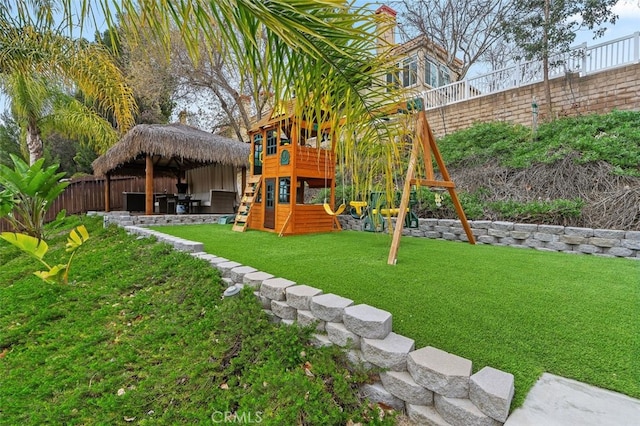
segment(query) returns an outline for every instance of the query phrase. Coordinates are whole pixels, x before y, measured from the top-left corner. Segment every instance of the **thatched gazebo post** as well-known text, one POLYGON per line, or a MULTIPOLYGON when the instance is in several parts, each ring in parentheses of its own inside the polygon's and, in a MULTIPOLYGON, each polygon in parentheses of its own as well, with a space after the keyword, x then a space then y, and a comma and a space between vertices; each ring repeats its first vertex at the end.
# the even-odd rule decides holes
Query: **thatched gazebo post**
POLYGON ((145 215, 152 215, 154 208, 154 171, 153 158, 151 154, 146 154, 145 181, 145 215))
POLYGON ((104 189, 105 212, 110 212, 110 203, 111 185, 110 187, 111 180, 111 176, 108 172, 105 176, 105 191, 104 189))

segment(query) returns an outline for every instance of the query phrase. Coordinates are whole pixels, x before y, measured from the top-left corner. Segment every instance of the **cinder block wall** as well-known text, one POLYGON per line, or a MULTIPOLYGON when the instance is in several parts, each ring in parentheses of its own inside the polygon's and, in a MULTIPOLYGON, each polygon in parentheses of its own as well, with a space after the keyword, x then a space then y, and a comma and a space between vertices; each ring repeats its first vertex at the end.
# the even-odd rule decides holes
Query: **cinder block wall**
MULTIPOLYGON (((640 110, 640 64, 635 64, 581 77, 576 72, 551 80, 551 97, 555 116, 572 116, 596 113, 605 113, 615 110, 640 110)), ((538 122, 546 120, 546 100, 543 82, 517 88, 427 111, 427 117, 436 137, 469 127, 477 122, 502 121, 532 126, 532 102, 535 97, 539 108, 538 122)))

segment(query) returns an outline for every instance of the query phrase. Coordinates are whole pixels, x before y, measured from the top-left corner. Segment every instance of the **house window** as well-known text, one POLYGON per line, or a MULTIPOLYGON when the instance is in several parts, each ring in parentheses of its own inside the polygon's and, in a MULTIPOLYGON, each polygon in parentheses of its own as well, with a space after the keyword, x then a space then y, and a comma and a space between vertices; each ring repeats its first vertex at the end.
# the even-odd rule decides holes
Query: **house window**
POLYGON ((290 201, 291 183, 291 179, 287 177, 288 178, 279 178, 279 194, 278 199, 279 203, 289 203, 290 201))
POLYGON ((277 134, 276 130, 268 130, 266 136, 266 155, 275 155, 277 151, 277 134))
POLYGON ((391 91, 398 88, 399 86, 399 74, 398 72, 394 72, 392 73, 388 73, 386 76, 387 92, 391 91))
POLYGON ((418 67, 417 54, 406 59, 402 63, 402 83, 403 87, 407 87, 415 85, 417 82, 417 65, 418 67))
POLYGON ((450 77, 449 70, 446 66, 441 66, 440 69, 440 86, 448 85, 451 81, 450 77))
POLYGON ((425 63, 425 84, 426 84, 433 88, 438 87, 438 68, 435 63, 428 60, 425 63))

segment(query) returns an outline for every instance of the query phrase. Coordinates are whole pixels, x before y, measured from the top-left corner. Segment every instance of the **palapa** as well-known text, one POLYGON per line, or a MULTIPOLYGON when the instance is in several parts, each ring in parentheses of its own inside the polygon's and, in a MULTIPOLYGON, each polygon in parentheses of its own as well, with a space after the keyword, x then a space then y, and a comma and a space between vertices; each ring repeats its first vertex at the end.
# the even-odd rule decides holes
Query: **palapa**
POLYGON ((144 175, 146 156, 149 155, 153 158, 155 175, 175 175, 179 171, 183 171, 209 164, 217 163, 239 167, 247 167, 250 148, 249 144, 213 134, 179 123, 165 125, 155 124, 139 124, 126 133, 124 137, 104 154, 94 161, 92 165, 95 175, 128 175, 144 175))

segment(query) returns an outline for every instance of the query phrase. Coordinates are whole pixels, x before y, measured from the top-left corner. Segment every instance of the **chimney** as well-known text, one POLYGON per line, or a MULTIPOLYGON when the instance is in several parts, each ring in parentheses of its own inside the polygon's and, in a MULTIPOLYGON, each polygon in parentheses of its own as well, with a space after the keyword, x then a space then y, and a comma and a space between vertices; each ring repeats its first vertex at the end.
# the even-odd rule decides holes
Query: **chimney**
POLYGON ((376 17, 378 38, 377 49, 378 55, 389 49, 395 46, 395 38, 396 18, 397 12, 389 6, 383 5, 375 11, 376 17))

